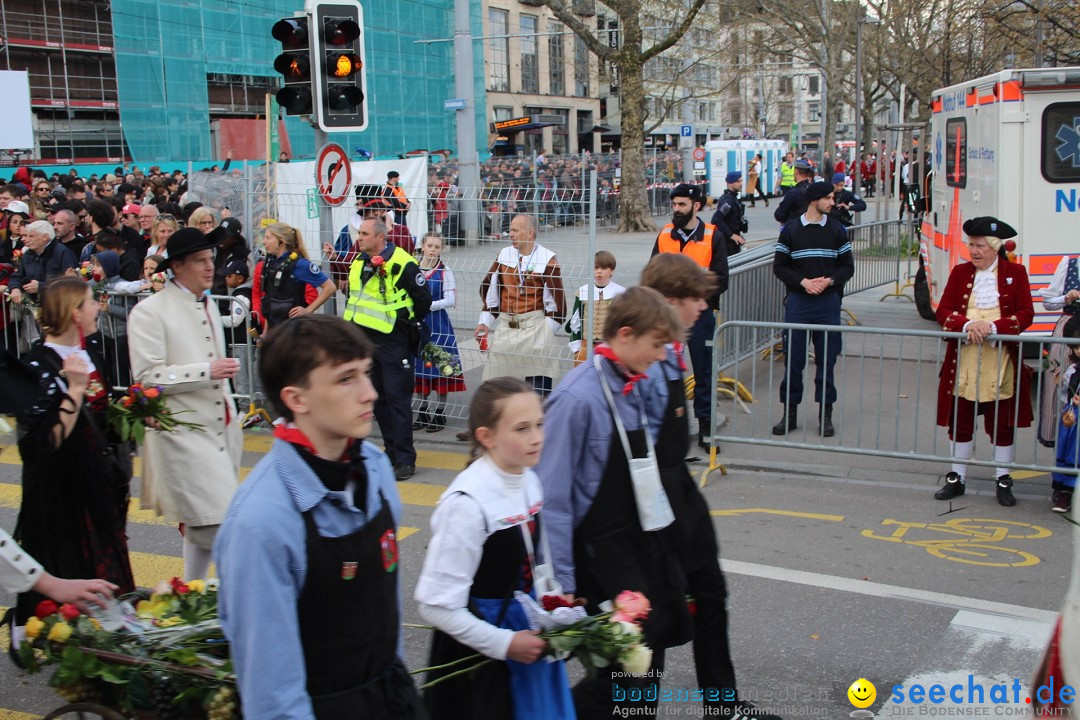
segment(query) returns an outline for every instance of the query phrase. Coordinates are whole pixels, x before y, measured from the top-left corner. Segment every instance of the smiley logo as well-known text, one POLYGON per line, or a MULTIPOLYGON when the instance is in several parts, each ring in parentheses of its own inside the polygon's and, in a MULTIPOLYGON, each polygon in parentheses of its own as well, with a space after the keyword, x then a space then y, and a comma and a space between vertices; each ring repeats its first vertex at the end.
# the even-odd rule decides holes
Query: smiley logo
POLYGON ((860 678, 850 685, 847 692, 848 698, 852 705, 857 708, 866 708, 870 706, 876 698, 876 689, 874 685, 864 678, 860 678))

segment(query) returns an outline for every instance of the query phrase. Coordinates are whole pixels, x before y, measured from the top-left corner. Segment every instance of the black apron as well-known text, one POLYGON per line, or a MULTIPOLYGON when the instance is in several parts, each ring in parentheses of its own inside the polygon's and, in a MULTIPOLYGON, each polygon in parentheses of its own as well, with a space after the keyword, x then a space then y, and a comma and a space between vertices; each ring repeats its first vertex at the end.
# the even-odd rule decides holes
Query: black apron
POLYGON ((415 686, 397 654, 397 640, 400 627, 398 612, 398 556, 395 525, 388 504, 380 491, 381 510, 360 531, 340 537, 321 537, 309 510, 303 514, 306 530, 307 576, 297 604, 301 641, 304 651, 308 691, 317 720, 426 720, 415 686))
MULTIPOLYGON (((576 571, 576 595, 587 599, 589 614, 599 612, 598 603, 614 599, 622 590, 641 591, 650 601, 652 610, 642 625, 647 644, 654 649, 683 645, 692 638, 693 627, 686 600, 686 579, 666 531, 646 532, 641 527, 624 449, 617 432, 613 432, 608 458, 598 490, 589 509, 574 533, 574 552, 576 571)), ((636 459, 648 455, 645 429, 626 430, 631 451, 636 459)))
POLYGON ((685 572, 690 573, 710 563, 715 563, 718 555, 718 546, 709 508, 687 467, 685 461, 690 446, 689 427, 685 397, 685 387, 681 373, 674 378, 668 378, 666 365, 658 362, 657 366, 664 375, 668 390, 668 401, 655 448, 655 452, 662 483, 676 520, 662 531, 667 534, 685 572))

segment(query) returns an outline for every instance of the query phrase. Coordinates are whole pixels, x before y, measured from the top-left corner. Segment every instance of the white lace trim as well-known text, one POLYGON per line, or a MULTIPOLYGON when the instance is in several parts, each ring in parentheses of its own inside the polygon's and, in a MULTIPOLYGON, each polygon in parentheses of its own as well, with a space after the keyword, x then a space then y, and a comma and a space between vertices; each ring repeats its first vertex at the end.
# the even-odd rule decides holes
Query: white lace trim
POLYGON ((992 267, 984 271, 977 271, 973 283, 973 292, 975 307, 982 309, 991 309, 999 306, 999 299, 998 284, 996 274, 997 262, 992 267))

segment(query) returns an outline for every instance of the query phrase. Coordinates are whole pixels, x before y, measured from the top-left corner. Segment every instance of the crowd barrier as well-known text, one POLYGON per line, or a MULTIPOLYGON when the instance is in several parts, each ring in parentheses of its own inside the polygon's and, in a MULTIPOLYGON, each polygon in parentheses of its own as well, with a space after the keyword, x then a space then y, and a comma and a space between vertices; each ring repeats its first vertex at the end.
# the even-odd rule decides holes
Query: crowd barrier
MULTIPOLYGON (((737 348, 737 353, 717 353, 713 369, 714 385, 725 377, 748 388, 757 401, 753 409, 730 406, 718 396, 713 405, 710 436, 719 442, 920 461, 941 464, 939 474, 944 475, 953 456, 946 429, 936 424, 939 380, 948 340, 966 340, 966 334, 927 330, 911 330, 830 325, 825 333, 821 325, 736 320, 721 323, 714 341, 723 348, 737 348), (821 339, 817 349, 809 340, 804 344, 803 398, 799 410, 798 428, 785 435, 772 435, 772 426, 782 417, 784 401, 779 388, 790 370, 785 355, 774 351, 797 333, 818 333, 821 339), (833 412, 836 437, 824 438, 819 433, 819 407, 815 399, 816 360, 837 351, 834 374, 838 396, 833 412)), ((1055 347, 1080 345, 1079 340, 1044 337, 991 336, 980 347, 980 352, 993 353, 993 377, 1005 394, 1018 395, 1020 378, 1027 371, 1014 368, 1011 377, 1001 348, 1018 347, 1021 357, 1039 358, 1037 367, 1028 362, 1034 424, 1016 431, 1015 456, 1011 462, 995 461, 980 418, 976 424, 976 456, 969 465, 1041 472, 1055 471, 1055 450, 1044 447, 1037 438, 1040 399, 1045 382, 1056 382, 1053 371, 1039 372, 1055 347)), ((1019 417, 1019 403, 1015 403, 1013 425, 1019 417)), ((719 468, 714 454, 709 470, 719 468)), ((1001 400, 992 402, 995 415, 1001 400)))

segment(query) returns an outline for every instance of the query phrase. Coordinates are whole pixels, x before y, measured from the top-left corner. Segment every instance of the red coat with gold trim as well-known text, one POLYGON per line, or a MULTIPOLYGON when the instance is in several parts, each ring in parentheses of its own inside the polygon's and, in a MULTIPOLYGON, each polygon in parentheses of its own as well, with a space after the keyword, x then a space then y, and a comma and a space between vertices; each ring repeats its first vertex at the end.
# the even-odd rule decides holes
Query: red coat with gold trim
MULTIPOLYGON (((994 322, 994 335, 1018 335, 1030 326, 1033 320, 1034 312, 1027 272, 1023 266, 1000 258, 997 271, 1001 319, 994 322)), ((975 266, 969 261, 955 267, 951 273, 936 312, 936 319, 945 331, 960 333, 968 320, 966 314, 976 272, 975 266)), ((1000 401, 998 415, 1003 419, 1017 418, 1017 427, 1027 427, 1032 424, 1033 414, 1030 397, 1031 370, 1019 359, 1019 344, 1010 343, 1005 349, 1020 377, 1019 391, 1011 398, 1000 401), (1015 411, 1014 402, 1017 397, 1021 399, 1018 417, 1015 411)), ((938 426, 948 427, 953 403, 953 391, 957 369, 958 353, 958 340, 948 340, 946 354, 939 378, 937 421, 938 426)))

